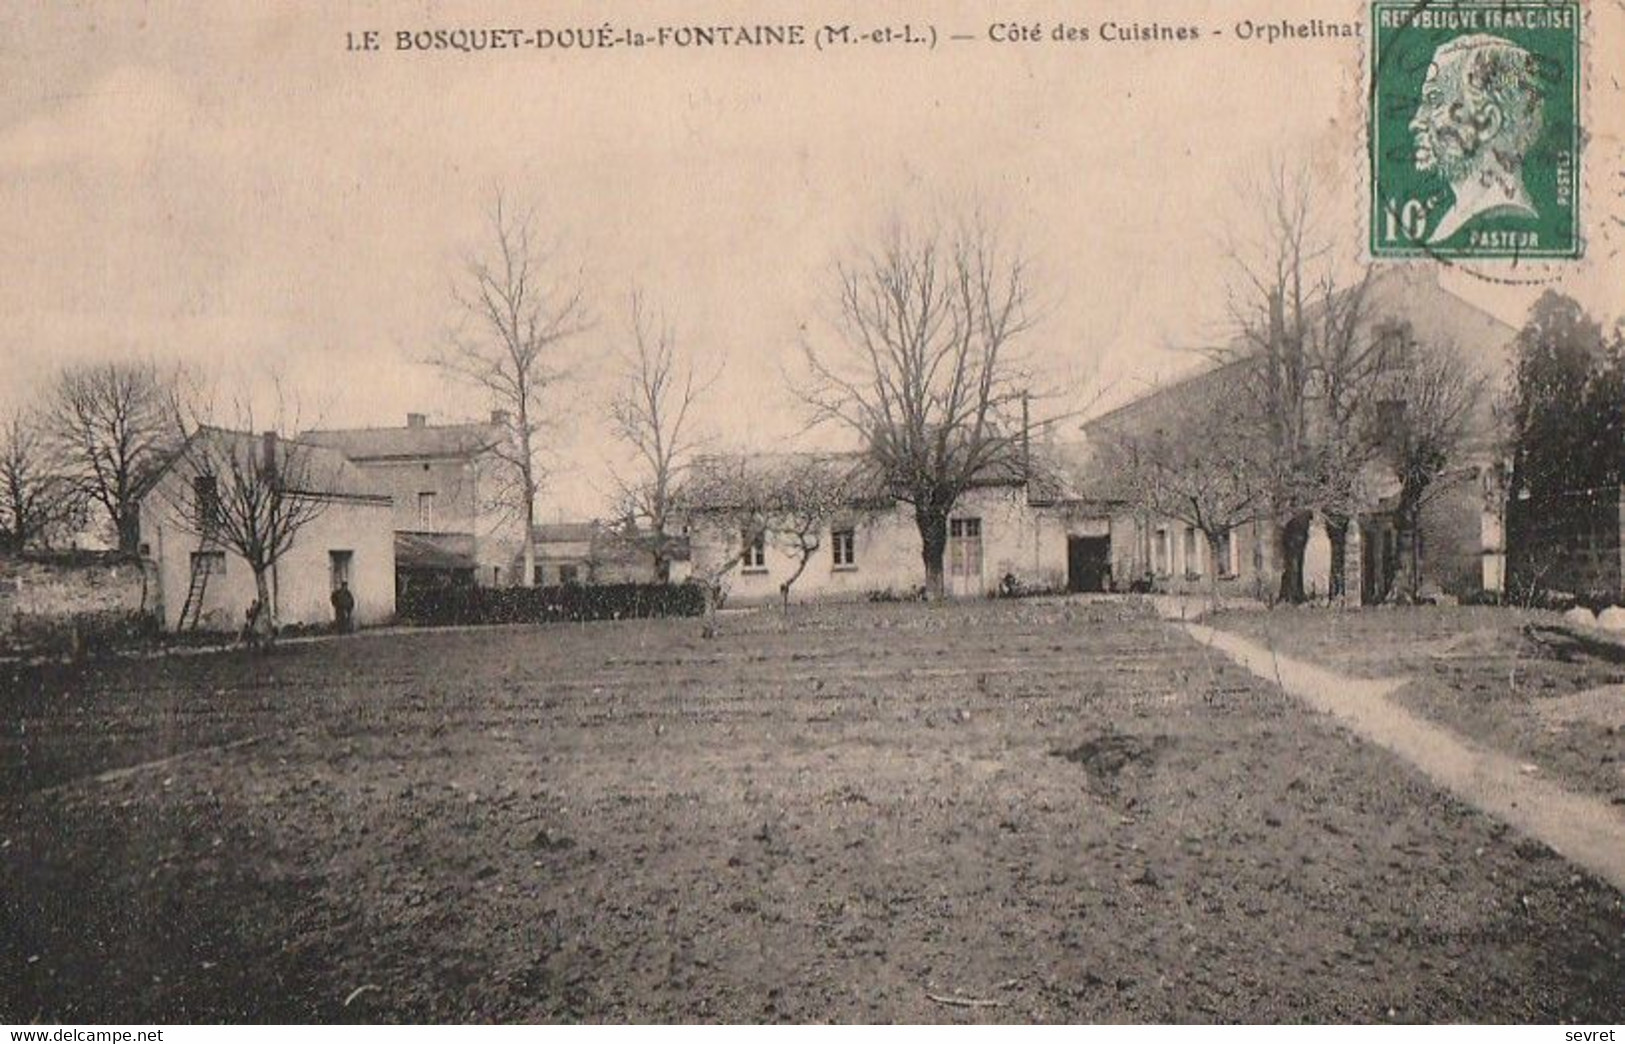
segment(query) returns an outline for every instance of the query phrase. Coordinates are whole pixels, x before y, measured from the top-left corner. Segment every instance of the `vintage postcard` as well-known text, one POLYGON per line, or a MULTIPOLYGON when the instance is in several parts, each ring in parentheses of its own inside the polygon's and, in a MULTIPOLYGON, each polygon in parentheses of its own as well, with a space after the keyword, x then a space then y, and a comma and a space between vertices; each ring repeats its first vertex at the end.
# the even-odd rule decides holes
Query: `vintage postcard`
POLYGON ((1610 1040, 1625 1010, 1625 12, 1617 0, 835 0, 34 3, 0 0, 0 315, 0 1019, 15 1040, 189 1041, 208 1025, 437 1024, 472 1037, 491 1024, 1105 1024, 1282 1024, 1573 1025, 1563 1040, 1610 1040))

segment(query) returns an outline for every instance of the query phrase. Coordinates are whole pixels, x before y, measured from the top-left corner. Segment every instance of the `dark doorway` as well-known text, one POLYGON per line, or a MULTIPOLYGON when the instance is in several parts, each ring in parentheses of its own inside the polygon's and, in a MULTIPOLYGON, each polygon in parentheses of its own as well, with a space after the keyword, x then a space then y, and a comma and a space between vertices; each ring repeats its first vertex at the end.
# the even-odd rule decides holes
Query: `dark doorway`
POLYGON ((1109 537, 1074 537, 1068 537, 1068 590, 1072 592, 1103 592, 1110 589, 1110 562, 1111 542, 1109 537))
POLYGON ((1396 531, 1390 523, 1380 520, 1361 527, 1362 546, 1361 577, 1362 604, 1374 605, 1384 603, 1393 592, 1399 558, 1396 531))

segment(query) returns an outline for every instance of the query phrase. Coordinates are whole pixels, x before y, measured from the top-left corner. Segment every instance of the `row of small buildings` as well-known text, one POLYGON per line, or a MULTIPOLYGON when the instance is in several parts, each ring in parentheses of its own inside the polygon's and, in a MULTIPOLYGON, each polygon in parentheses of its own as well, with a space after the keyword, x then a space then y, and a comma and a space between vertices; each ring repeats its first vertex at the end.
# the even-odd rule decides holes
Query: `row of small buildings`
MULTIPOLYGON (((320 487, 302 492, 326 504, 273 570, 277 617, 287 624, 331 620, 330 594, 341 583, 353 593, 360 624, 391 619, 398 595, 435 584, 515 585, 524 581, 523 527, 494 505, 508 420, 498 412, 485 423, 434 425, 415 413, 400 427, 306 431, 290 444, 322 462, 320 487)), ((1216 551, 1194 527, 1147 515, 1119 494, 1102 464, 1101 446, 1124 427, 1152 425, 1185 407, 1218 373, 1209 369, 1139 397, 1063 439, 1047 428, 1030 441, 1041 467, 981 484, 961 497, 950 520, 945 583, 951 596, 982 596, 1013 587, 1031 591, 1210 590, 1244 596, 1267 596, 1278 574, 1268 523, 1248 523, 1224 535, 1216 551)), ((1421 518, 1425 586, 1461 598, 1503 590, 1506 572, 1500 456, 1492 438, 1476 439, 1443 479, 1421 518)), ((901 596, 922 586, 924 572, 912 508, 882 495, 834 518, 794 590, 798 598, 860 598, 886 592, 901 596)), ((156 564, 158 606, 166 627, 232 627, 256 591, 248 568, 174 518, 175 491, 150 497, 142 515, 142 553, 156 564)), ((1514 330, 1440 286, 1429 269, 1395 269, 1383 274, 1371 290, 1373 321, 1403 319, 1419 338, 1453 342, 1481 361, 1488 373, 1502 373, 1514 330)), ((604 523, 582 522, 537 526, 530 568, 537 585, 653 580, 653 562, 627 535, 604 523)), ((674 582, 738 558, 723 582, 734 604, 774 600, 800 557, 770 538, 740 548, 741 533, 729 525, 711 524, 702 514, 689 520, 672 552, 674 582)), ((1396 528, 1389 496, 1350 524, 1346 596, 1354 601, 1379 597, 1397 570, 1396 528)), ((1306 554, 1306 586, 1312 594, 1328 591, 1332 546, 1322 524, 1314 526, 1306 554)), ((1594 579, 1617 586, 1625 569, 1618 540, 1596 558, 1614 574, 1594 579)))
MULTIPOLYGON (((252 452, 282 463, 288 474, 286 496, 315 505, 271 570, 270 585, 277 620, 286 625, 316 625, 333 619, 332 594, 341 585, 352 593, 356 623, 373 626, 393 619, 401 598, 415 592, 461 586, 511 587, 525 582, 523 524, 505 492, 508 472, 503 453, 510 418, 496 410, 487 422, 436 425, 423 414, 408 414, 402 426, 308 430, 288 439, 204 427, 192 437, 216 444, 203 452, 183 450, 142 500, 139 550, 155 579, 151 602, 167 630, 231 630, 240 626, 258 591, 251 568, 226 539, 212 536, 193 514, 202 500, 200 468, 185 461, 239 460, 252 452)), ((597 522, 536 525, 530 566, 535 586, 643 581, 653 578, 645 557, 613 527, 597 522)), ((685 545, 678 540, 671 553, 686 561, 685 545)))

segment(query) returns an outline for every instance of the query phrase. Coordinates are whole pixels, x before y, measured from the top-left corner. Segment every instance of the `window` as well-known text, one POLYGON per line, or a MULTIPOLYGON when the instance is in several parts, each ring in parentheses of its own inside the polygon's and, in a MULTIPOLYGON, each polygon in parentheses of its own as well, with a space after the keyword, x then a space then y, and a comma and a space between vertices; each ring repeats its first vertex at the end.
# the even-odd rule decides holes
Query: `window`
POLYGON ((418 525, 421 530, 432 531, 435 527, 435 514, 436 494, 431 491, 428 492, 420 492, 417 499, 418 515, 418 525))
POLYGON ((745 546, 742 557, 742 570, 762 572, 766 572, 765 553, 765 535, 759 532, 754 534, 748 531, 741 535, 745 546))
POLYGON ((199 534, 205 537, 212 536, 219 524, 221 511, 217 481, 214 475, 200 475, 193 478, 194 503, 196 515, 195 519, 199 534))
POLYGON ((1169 531, 1165 528, 1158 528, 1154 533, 1152 553, 1153 559, 1152 566, 1156 575, 1161 576, 1170 575, 1171 571, 1169 531))
POLYGON ((560 584, 567 586, 571 586, 579 583, 579 567, 575 564, 561 564, 558 569, 560 584))
POLYGON ((226 573, 226 557, 224 551, 193 551, 191 555, 191 567, 194 575, 220 576, 226 573))
POLYGON ((342 584, 346 584, 350 582, 352 571, 353 552, 349 550, 333 550, 329 552, 330 562, 330 588, 335 590, 342 584))
POLYGON ((980 518, 950 519, 949 528, 949 571, 951 576, 963 578, 979 578, 982 573, 982 531, 980 518))
POLYGON ((831 537, 832 557, 832 564, 835 569, 852 569, 856 567, 855 558, 855 531, 851 529, 838 529, 832 531, 831 537))
POLYGON ((1187 526, 1184 531, 1183 538, 1183 557, 1185 574, 1189 577, 1198 577, 1203 573, 1196 528, 1187 526))

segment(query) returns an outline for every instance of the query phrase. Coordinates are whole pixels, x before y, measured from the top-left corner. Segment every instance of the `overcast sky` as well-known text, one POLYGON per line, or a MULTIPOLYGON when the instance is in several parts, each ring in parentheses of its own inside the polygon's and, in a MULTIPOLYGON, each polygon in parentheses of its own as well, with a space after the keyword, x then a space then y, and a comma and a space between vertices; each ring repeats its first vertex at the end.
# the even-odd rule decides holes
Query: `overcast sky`
MULTIPOLYGON (((389 50, 395 28, 797 21, 879 24, 869 4, 740 5, 544 4, 256 5, 15 2, 0 8, 0 209, 7 217, 0 240, 1 408, 30 401, 59 362, 132 354, 206 362, 235 379, 280 370, 297 393, 303 417, 330 426, 399 423, 408 410, 449 421, 478 414, 487 405, 417 363, 456 319, 449 289, 462 257, 485 241, 482 216, 497 188, 532 203, 571 266, 582 266, 597 327, 572 347, 584 377, 558 400, 569 419, 546 516, 595 511, 606 460, 602 360, 624 340, 627 289, 639 283, 695 355, 723 370, 709 418, 721 445, 778 446, 800 426, 780 373, 794 364, 802 329, 819 339, 831 265, 901 208, 982 202, 1034 255, 1047 308, 1031 344, 1057 372, 1091 375, 1116 398, 1192 361, 1189 349, 1222 335, 1224 271, 1217 239, 1235 216, 1236 180, 1279 156, 1307 162, 1329 188, 1328 211, 1353 254, 1361 238, 1362 40, 1270 45, 1224 37, 1197 45, 945 43, 936 53, 877 45, 830 54, 809 50, 396 55, 389 50), (383 54, 346 54, 344 32, 385 29, 383 54)), ((1231 26, 1239 18, 1358 17, 1359 5, 1315 1, 1100 3, 908 5, 893 17, 981 36, 999 18, 1097 25, 1106 18, 1231 26)), ((1618 314, 1619 255, 1611 250, 1560 283, 1609 316, 1618 314)), ((1446 283, 1516 324, 1535 292, 1451 274, 1446 283)))

